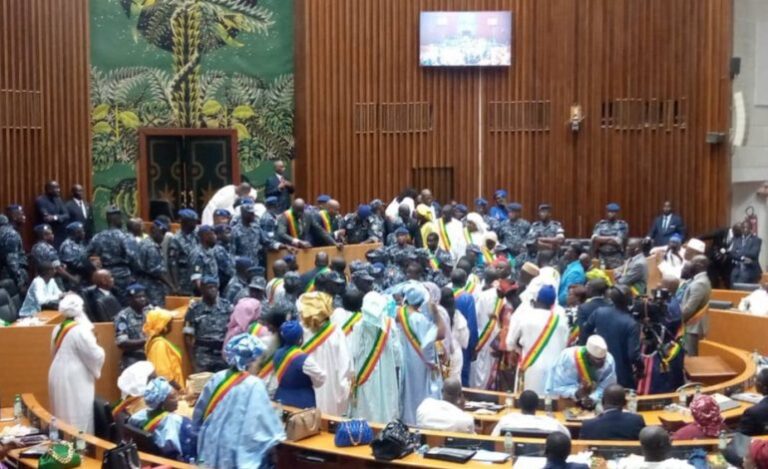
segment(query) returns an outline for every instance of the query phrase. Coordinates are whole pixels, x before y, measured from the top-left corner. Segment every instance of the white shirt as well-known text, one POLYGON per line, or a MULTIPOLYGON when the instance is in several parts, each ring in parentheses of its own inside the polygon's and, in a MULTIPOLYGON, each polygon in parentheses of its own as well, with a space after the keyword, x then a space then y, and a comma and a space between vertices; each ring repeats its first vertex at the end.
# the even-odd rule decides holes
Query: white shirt
POLYGON ((520 413, 511 413, 503 416, 499 421, 492 432, 491 436, 500 436, 502 430, 521 431, 525 432, 529 431, 550 432, 560 432, 570 437, 570 434, 566 427, 554 418, 546 416, 529 415, 520 413))
POLYGON ((58 301, 62 293, 56 282, 53 278, 46 283, 42 277, 38 276, 32 281, 24 301, 19 311, 19 317, 26 317, 31 316, 41 311, 43 305, 58 301))
POLYGON ((397 201, 397 197, 395 197, 390 203, 385 210, 385 215, 390 221, 394 221, 399 215, 399 207, 402 203, 408 206, 412 214, 415 208, 415 203, 413 199, 409 197, 406 197, 400 202, 397 201))
POLYGON ((420 428, 465 433, 474 433, 474 418, 470 415, 449 402, 432 398, 426 398, 417 409, 417 426, 420 428))
POLYGON ((743 312, 747 312, 754 315, 768 316, 768 291, 761 287, 751 293, 739 302, 738 309, 743 312))
POLYGON ((671 458, 658 462, 646 462, 642 456, 636 455, 631 455, 616 461, 609 461, 608 464, 609 469, 691 469, 694 467, 687 462, 687 461, 671 458))
MULTIPOLYGON (((238 197, 236 190, 237 186, 233 185, 227 185, 218 190, 213 196, 207 204, 201 216, 202 224, 213 225, 213 213, 218 209, 227 209, 233 216, 237 213, 234 208, 234 204, 238 197)), ((262 204, 255 204, 256 210, 256 215, 260 217, 266 211, 266 207, 262 204)), ((252 189, 250 195, 255 200, 257 195, 256 191, 252 189)))

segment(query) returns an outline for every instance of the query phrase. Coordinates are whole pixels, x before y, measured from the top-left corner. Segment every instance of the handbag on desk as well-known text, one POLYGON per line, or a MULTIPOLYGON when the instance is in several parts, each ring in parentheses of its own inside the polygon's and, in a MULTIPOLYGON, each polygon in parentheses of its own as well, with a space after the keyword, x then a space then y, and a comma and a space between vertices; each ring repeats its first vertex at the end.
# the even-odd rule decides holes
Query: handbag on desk
POLYGON ((290 441, 298 441, 320 433, 321 419, 321 411, 316 408, 312 408, 292 413, 288 417, 286 423, 286 438, 290 441))
POLYGON ((46 453, 39 458, 38 465, 38 469, 69 469, 78 467, 81 463, 80 455, 76 453, 72 444, 67 442, 58 442, 52 444, 46 453))
POLYGON ((389 461, 402 458, 414 451, 417 442, 414 441, 414 436, 410 434, 408 427, 403 422, 398 419, 388 423, 386 426, 370 444, 375 459, 389 461))
POLYGON ((364 445, 370 444, 374 437, 373 432, 366 420, 362 419, 355 419, 338 423, 334 439, 334 444, 338 447, 346 447, 364 445))
POLYGON ((114 448, 105 451, 102 462, 102 469, 140 469, 141 465, 136 444, 134 443, 130 443, 126 444, 122 444, 114 448))

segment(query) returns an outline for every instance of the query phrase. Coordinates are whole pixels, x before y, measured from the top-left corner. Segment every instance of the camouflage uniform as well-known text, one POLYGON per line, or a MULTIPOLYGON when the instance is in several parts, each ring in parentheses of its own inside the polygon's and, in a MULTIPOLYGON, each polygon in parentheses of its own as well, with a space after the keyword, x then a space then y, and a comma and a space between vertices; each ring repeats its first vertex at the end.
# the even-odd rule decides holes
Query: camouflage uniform
POLYGON ((209 305, 203 301, 196 301, 191 304, 186 315, 184 333, 189 335, 193 335, 195 340, 194 356, 195 372, 201 372, 206 371, 215 372, 225 369, 227 365, 222 356, 223 341, 226 334, 229 318, 233 308, 229 302, 218 297, 213 305, 209 305))
POLYGON ((628 224, 623 220, 616 220, 612 221, 604 219, 595 225, 593 232, 592 238, 598 236, 614 238, 618 245, 602 243, 597 253, 602 265, 603 263, 607 269, 613 269, 622 265, 624 261, 624 246, 626 242, 628 234, 628 224))
POLYGON ((162 246, 154 241, 151 237, 147 237, 140 243, 139 248, 137 277, 140 283, 145 287, 148 300, 151 305, 165 307, 165 299, 168 294, 168 287, 161 279, 163 275, 167 273, 167 265, 162 255, 162 246))
POLYGON ((180 231, 171 238, 168 248, 168 263, 176 265, 178 287, 182 296, 191 296, 193 292, 191 277, 193 272, 193 267, 191 261, 191 257, 195 249, 198 245, 198 236, 194 233, 185 234, 180 231))
MULTIPOLYGON (((116 344, 119 345, 129 340, 147 339, 143 332, 143 327, 146 316, 146 309, 140 313, 130 307, 126 307, 117 314, 114 320, 115 326, 116 344)), ((123 352, 121 360, 121 370, 123 370, 137 361, 146 360, 146 356, 143 347, 129 352, 123 352)))
MULTIPOLYGON (((81 276, 83 281, 88 280, 84 277, 87 274, 88 260, 86 253, 86 246, 68 237, 63 242, 59 248, 59 258, 70 273, 81 276)), ((71 285, 65 282, 65 288, 70 289, 76 288, 80 285, 71 285)))
POLYGON ((126 290, 128 286, 135 282, 132 269, 136 266, 137 250, 137 245, 132 236, 116 228, 109 228, 95 235, 88 246, 87 251, 88 257, 97 256, 101 259, 101 265, 113 275, 115 295, 122 304, 126 304, 126 290))
POLYGON ((269 211, 267 211, 259 218, 258 222, 261 229, 263 236, 271 242, 275 242, 275 236, 277 229, 277 215, 276 215, 269 211))
POLYGON ((218 273, 218 277, 220 281, 220 285, 225 286, 235 274, 234 264, 230 252, 230 248, 228 244, 226 245, 218 243, 213 248, 213 254, 217 265, 218 273))
POLYGON ((20 291, 24 289, 28 285, 27 263, 27 259, 24 251, 21 237, 14 227, 10 224, 5 216, 2 216, 5 223, 0 226, 0 266, 2 269, 2 277, 12 279, 16 284, 20 291))
POLYGON ((36 269, 39 269, 41 265, 46 263, 54 266, 55 267, 60 264, 59 256, 54 246, 44 241, 38 241, 32 248, 30 252, 30 257, 36 269))
POLYGON ((512 256, 516 256, 524 252, 527 236, 531 228, 531 224, 525 219, 519 218, 515 220, 506 220, 498 224, 498 233, 499 243, 507 246, 512 256))
POLYGON ((239 295, 244 289, 247 293, 247 288, 249 283, 236 274, 230 280, 226 286, 223 293, 224 298, 232 304, 235 305, 237 301, 239 295))
POLYGON ((275 247, 276 241, 267 238, 257 223, 253 222, 249 226, 239 223, 233 227, 232 232, 230 251, 232 257, 249 257, 256 265, 260 265, 260 255, 263 249, 275 247))
POLYGON ((213 277, 219 285, 218 267, 214 252, 214 248, 206 248, 200 245, 199 245, 194 249, 190 258, 190 262, 192 266, 192 274, 191 278, 193 281, 201 279, 203 277, 213 277))
MULTIPOLYGON (((539 220, 531 224, 530 229, 527 235, 526 242, 529 248, 529 255, 539 252, 536 246, 536 243, 539 238, 555 237, 560 235, 564 235, 564 230, 561 223, 557 221, 551 220, 545 223, 539 220)), ((555 253, 555 258, 558 258, 558 253, 555 253)), ((509 246, 505 241, 503 244, 509 246)))
POLYGON ((355 214, 350 214, 344 219, 343 226, 346 231, 346 235, 348 244, 359 244, 364 242, 369 239, 374 238, 378 241, 383 241, 384 226, 378 224, 378 221, 373 217, 362 220, 355 214))
POLYGON ((385 247, 384 250, 387 255, 389 264, 402 265, 406 262, 409 256, 415 252, 415 248, 411 245, 408 244, 401 246, 396 243, 395 244, 385 247))

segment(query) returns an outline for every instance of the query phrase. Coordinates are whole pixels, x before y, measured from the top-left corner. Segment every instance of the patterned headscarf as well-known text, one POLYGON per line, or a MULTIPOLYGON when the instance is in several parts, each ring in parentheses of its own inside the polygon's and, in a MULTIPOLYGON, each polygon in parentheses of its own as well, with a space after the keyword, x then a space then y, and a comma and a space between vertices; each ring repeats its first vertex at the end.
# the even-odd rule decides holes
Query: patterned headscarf
POLYGON ((690 405, 690 410, 693 417, 695 425, 708 437, 717 437, 723 426, 723 419, 721 415, 719 405, 713 397, 705 394, 701 394, 694 397, 690 405))
POLYGON ((332 312, 332 297, 326 293, 318 292, 310 292, 304 294, 299 297, 299 303, 298 307, 301 319, 308 328, 313 331, 317 330, 330 316, 332 312))
POLYGON ((143 331, 147 338, 152 338, 160 334, 173 319, 173 314, 169 311, 158 308, 150 310, 147 314, 143 328, 143 331))
POLYGON ((149 382, 144 392, 144 400, 146 404, 150 409, 155 410, 161 407, 171 393, 172 392, 172 388, 166 378, 158 377, 149 382))
POLYGON ((236 368, 241 371, 245 371, 249 366, 252 363, 262 355, 266 349, 266 345, 259 339, 247 333, 243 333, 235 336, 225 345, 224 351, 225 359, 229 365, 236 368))

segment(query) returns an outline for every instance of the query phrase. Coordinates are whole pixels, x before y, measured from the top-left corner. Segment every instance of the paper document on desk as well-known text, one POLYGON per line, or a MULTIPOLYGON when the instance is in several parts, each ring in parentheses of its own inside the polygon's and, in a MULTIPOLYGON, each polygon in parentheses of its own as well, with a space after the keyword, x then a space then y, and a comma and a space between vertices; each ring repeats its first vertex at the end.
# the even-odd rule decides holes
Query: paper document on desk
POLYGON ((722 394, 716 393, 711 395, 718 404, 721 412, 722 412, 740 407, 740 404, 734 400, 722 394))
POLYGON ((750 392, 744 392, 742 393, 737 393, 732 395, 731 398, 738 401, 755 404, 759 403, 763 398, 763 396, 759 394, 750 392))
POLYGON ((510 455, 502 452, 489 451, 485 450, 478 450, 472 458, 472 461, 483 462, 496 463, 500 463, 504 462, 508 460, 510 455))
MULTIPOLYGON (((542 469, 546 464, 546 457, 538 457, 520 456, 515 460, 514 469, 542 469)), ((566 462, 573 463, 585 464, 589 466, 591 465, 592 452, 585 451, 568 457, 566 462)))

